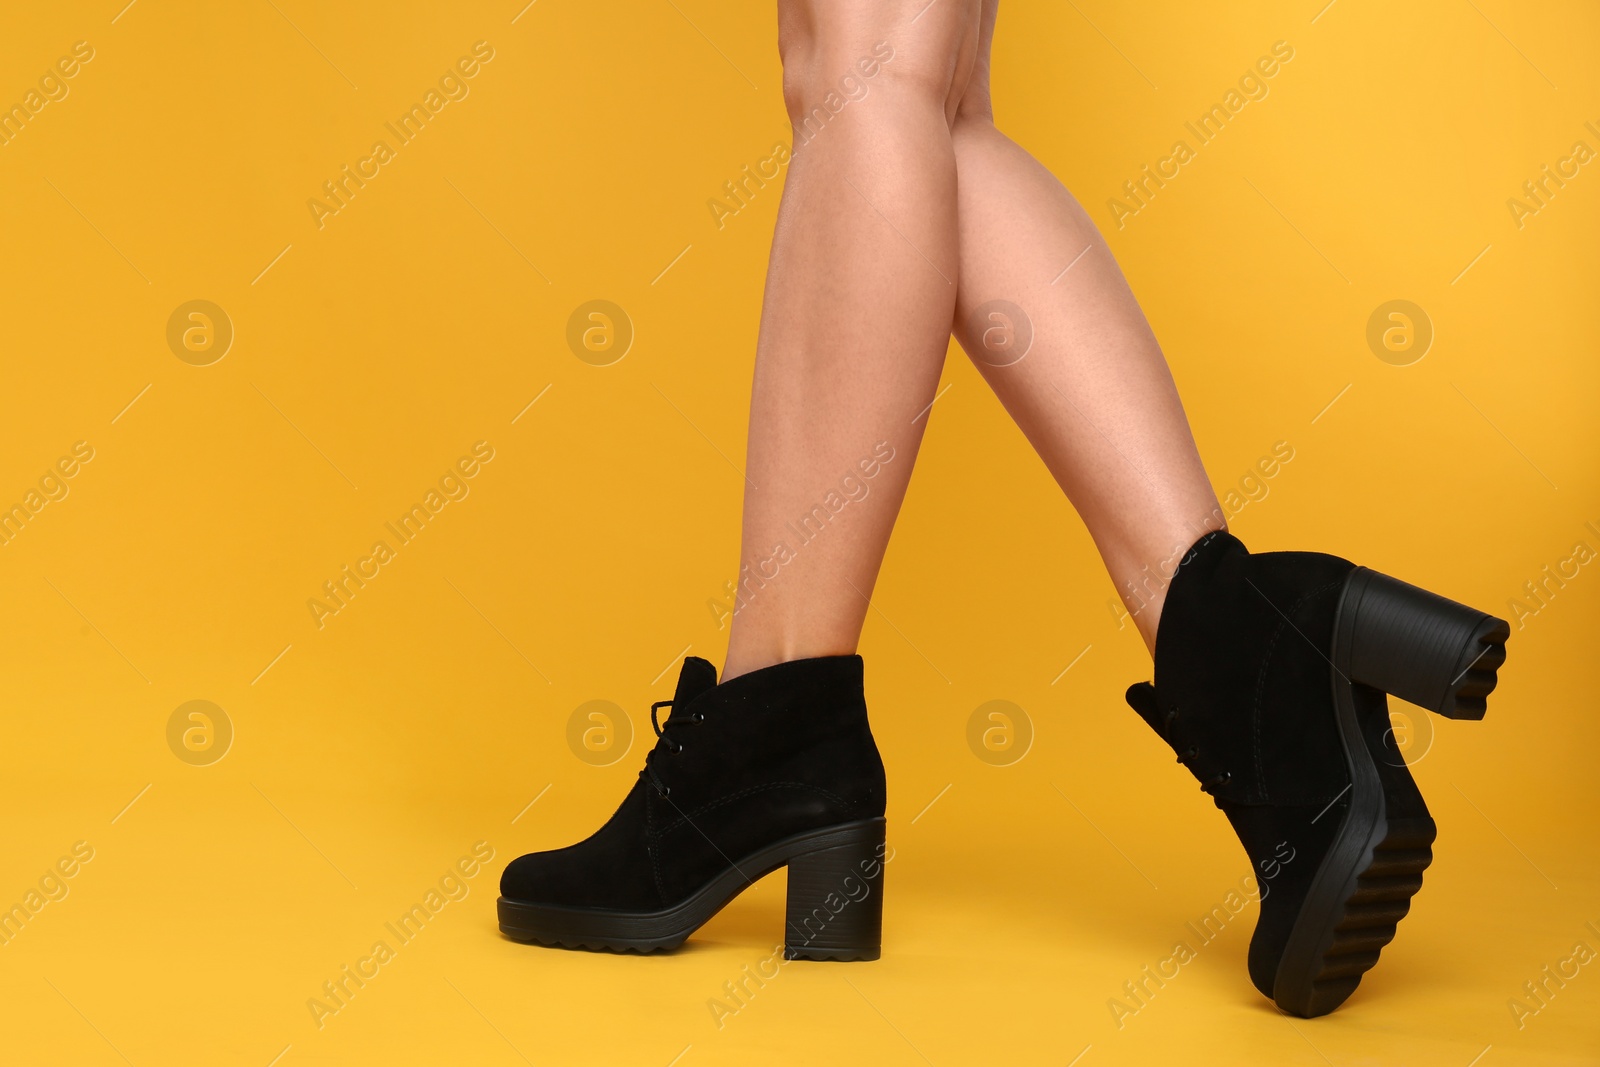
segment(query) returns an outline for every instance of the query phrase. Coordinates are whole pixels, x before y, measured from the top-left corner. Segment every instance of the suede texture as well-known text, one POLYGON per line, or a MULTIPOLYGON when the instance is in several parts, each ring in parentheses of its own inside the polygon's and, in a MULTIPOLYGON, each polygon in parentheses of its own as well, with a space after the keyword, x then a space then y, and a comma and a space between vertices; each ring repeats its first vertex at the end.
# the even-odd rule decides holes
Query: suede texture
POLYGON ((1347 796, 1330 805, 1224 805, 1224 811, 1251 860, 1260 896, 1260 914, 1248 951, 1247 966, 1252 982, 1261 993, 1271 999, 1278 963, 1314 877, 1347 811, 1347 796))
POLYGON ((688 656, 681 670, 671 712, 644 771, 613 816, 590 838, 566 848, 523 856, 509 864, 501 881, 501 896, 523 902, 624 911, 655 911, 678 903, 753 852, 793 834, 884 815, 887 794, 883 766, 868 724, 863 691, 863 662, 858 655, 794 661, 767 667, 717 686, 715 668, 703 659, 688 656))
POLYGON ((1334 617, 1346 577, 1355 565, 1332 555, 1287 552, 1252 555, 1238 539, 1220 531, 1203 537, 1191 548, 1170 584, 1157 635, 1154 685, 1139 683, 1128 690, 1127 701, 1178 754, 1194 750, 1187 767, 1202 785, 1226 773, 1228 780, 1210 791, 1240 839, 1262 892, 1260 917, 1248 954, 1252 983, 1270 999, 1279 960, 1310 885, 1348 809, 1350 773, 1334 710, 1331 655, 1334 617))
POLYGON ((1199 749, 1189 768, 1201 782, 1224 772, 1232 777, 1213 792, 1219 803, 1302 804, 1330 802, 1349 781, 1333 711, 1330 659, 1334 616, 1344 581, 1355 565, 1337 557, 1311 553, 1250 554, 1240 540, 1221 532, 1208 535, 1193 546, 1171 582, 1158 630, 1155 681, 1160 717, 1150 724, 1180 752, 1191 746, 1199 749), (1167 712, 1178 711, 1170 727, 1162 728, 1167 712))

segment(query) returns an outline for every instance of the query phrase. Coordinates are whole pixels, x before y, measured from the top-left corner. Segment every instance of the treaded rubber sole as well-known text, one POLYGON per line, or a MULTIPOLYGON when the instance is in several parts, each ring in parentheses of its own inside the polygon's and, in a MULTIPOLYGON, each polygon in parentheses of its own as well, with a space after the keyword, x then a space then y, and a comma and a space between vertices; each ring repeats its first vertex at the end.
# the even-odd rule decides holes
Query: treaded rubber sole
POLYGON ((789 959, 838 960, 870 960, 880 958, 883 870, 887 861, 883 818, 841 824, 795 835, 749 854, 673 907, 648 913, 558 906, 501 897, 497 903, 500 930, 510 939, 553 947, 645 954, 675 949, 744 890, 779 867, 789 867, 784 955, 789 959))
POLYGON ((1324 1016, 1345 1002, 1394 936, 1431 861, 1436 827, 1391 739, 1386 692, 1452 718, 1481 719, 1505 658, 1506 622, 1365 568, 1356 568, 1347 579, 1335 617, 1330 677, 1338 726, 1350 772, 1349 800, 1344 819, 1316 873, 1287 940, 1274 977, 1273 999, 1283 1011, 1302 1017, 1324 1016))
POLYGON ((1313 1017, 1334 1010, 1352 994, 1365 972, 1377 963, 1382 949, 1394 939, 1399 921, 1409 912, 1411 898, 1421 889, 1424 869, 1433 861, 1431 847, 1437 831, 1431 817, 1387 821, 1384 836, 1373 847, 1351 891, 1339 909, 1337 921, 1319 954, 1320 965, 1309 981, 1308 997, 1296 1005, 1305 1009, 1295 1013, 1313 1017))

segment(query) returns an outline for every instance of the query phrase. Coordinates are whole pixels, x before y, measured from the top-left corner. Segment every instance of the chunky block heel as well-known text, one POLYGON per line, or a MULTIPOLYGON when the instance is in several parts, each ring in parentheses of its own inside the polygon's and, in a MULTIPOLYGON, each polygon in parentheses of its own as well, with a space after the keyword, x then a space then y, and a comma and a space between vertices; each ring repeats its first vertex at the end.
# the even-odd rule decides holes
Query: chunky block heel
POLYGON ((1488 696, 1497 684, 1497 670, 1506 660, 1505 642, 1510 634, 1508 622, 1366 568, 1358 567, 1351 573, 1342 598, 1335 647, 1343 652, 1345 662, 1334 664, 1351 679, 1453 719, 1483 719, 1488 696))
POLYGON ((788 860, 785 958, 792 960, 875 960, 880 957, 884 866, 893 855, 887 851, 884 820, 880 818, 844 827, 812 843, 815 847, 788 860))

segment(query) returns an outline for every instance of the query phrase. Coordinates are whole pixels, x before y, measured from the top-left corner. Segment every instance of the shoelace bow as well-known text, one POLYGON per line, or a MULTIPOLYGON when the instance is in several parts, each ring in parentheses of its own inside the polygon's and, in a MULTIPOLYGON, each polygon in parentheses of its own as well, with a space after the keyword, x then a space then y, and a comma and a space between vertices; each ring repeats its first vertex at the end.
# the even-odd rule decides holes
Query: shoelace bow
MULTIPOLYGON (((1223 771, 1202 782, 1200 787, 1203 792, 1214 795, 1214 790, 1231 781, 1231 772, 1223 771)), ((1172 727, 1179 714, 1179 709, 1175 706, 1165 714, 1162 733, 1177 750, 1177 744, 1172 732, 1172 727)), ((1199 747, 1190 743, 1183 751, 1177 752, 1177 762, 1192 770, 1191 762, 1199 756, 1199 747)))
POLYGON ((700 723, 706 718, 703 712, 696 712, 687 716, 671 715, 664 727, 658 720, 659 708, 673 706, 674 701, 670 699, 651 703, 651 724, 659 741, 646 756, 645 765, 639 775, 646 777, 663 797, 670 797, 670 787, 663 783, 652 765, 659 753, 674 754, 684 751, 683 743, 667 736, 667 732, 675 727, 700 723))

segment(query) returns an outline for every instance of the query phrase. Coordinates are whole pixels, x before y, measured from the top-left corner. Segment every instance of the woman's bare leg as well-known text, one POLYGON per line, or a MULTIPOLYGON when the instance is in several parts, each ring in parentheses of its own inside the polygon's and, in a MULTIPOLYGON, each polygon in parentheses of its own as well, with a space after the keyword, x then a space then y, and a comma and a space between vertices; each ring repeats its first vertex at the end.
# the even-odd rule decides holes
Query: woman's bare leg
POLYGON ((979 23, 978 0, 974 0, 780 0, 780 50, 795 146, 774 236, 759 337, 751 411, 738 595, 724 678, 794 659, 854 652, 889 535, 905 492, 948 343, 958 284, 957 171, 950 129, 974 59, 979 23))
POLYGON ((1138 629, 1152 652, 1167 581, 1186 549, 1205 532, 1225 528, 1224 516, 1202 466, 1169 370, 1151 330, 1105 242, 1078 203, 1050 172, 994 127, 989 92, 989 57, 997 0, 983 0, 982 29, 975 65, 955 121, 953 137, 959 180, 960 279, 953 331, 1083 518, 1138 629), (1031 326, 1031 348, 1015 360, 1031 326))

